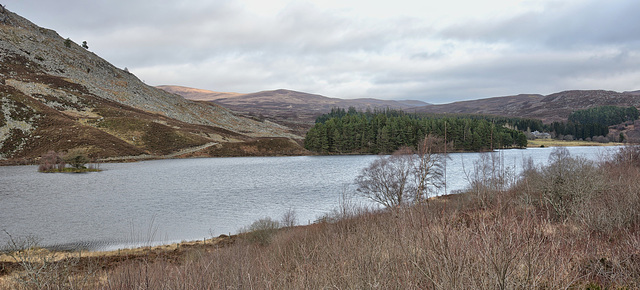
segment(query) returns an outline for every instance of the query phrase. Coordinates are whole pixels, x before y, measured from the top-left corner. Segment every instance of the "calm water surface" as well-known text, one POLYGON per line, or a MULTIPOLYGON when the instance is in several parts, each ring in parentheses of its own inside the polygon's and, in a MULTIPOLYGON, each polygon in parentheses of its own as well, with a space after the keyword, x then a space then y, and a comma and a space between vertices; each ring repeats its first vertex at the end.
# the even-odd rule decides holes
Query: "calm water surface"
MULTIPOLYGON (((307 156, 295 157, 217 158, 161 160, 132 163, 100 164, 102 172, 79 174, 45 174, 37 172, 37 166, 16 166, 0 167, 0 228, 17 238, 31 236, 38 238, 41 245, 99 250, 201 239, 222 234, 234 233, 256 220, 268 216, 278 220, 289 209, 295 210, 299 224, 306 224, 331 211, 340 204, 344 192, 351 197, 355 189, 353 183, 356 175, 378 156, 307 156)), ((447 165, 447 192, 451 193, 464 188, 466 184, 464 170, 469 171, 481 154, 475 153, 450 153, 447 165)), ((505 166, 519 168, 525 158, 531 157, 537 165, 546 164, 551 148, 536 148, 523 150, 504 150, 497 153, 504 157, 505 166)), ((569 147, 571 154, 597 160, 614 148, 608 147, 569 147)), ((370 205, 369 201, 353 196, 352 203, 370 205)), ((0 232, 0 246, 6 244, 9 236, 0 232)))

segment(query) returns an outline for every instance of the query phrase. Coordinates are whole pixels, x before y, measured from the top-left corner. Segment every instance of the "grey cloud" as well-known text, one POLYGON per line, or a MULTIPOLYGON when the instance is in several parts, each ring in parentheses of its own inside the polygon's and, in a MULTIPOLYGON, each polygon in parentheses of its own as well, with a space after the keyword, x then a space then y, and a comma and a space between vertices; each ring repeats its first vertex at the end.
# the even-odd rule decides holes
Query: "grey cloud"
POLYGON ((349 52, 376 52, 385 48, 388 43, 402 36, 397 33, 400 29, 374 23, 354 23, 349 19, 314 10, 311 6, 294 6, 281 12, 277 17, 270 19, 260 19, 234 7, 226 7, 225 17, 211 17, 205 13, 188 21, 175 24, 165 23, 157 25, 153 22, 140 21, 129 26, 116 26, 101 39, 97 40, 98 47, 104 47, 106 52, 114 57, 129 57, 119 62, 127 62, 139 65, 150 65, 160 62, 168 63, 193 62, 239 55, 273 58, 295 58, 299 57, 303 60, 323 59, 326 55, 349 52))
POLYGON ((610 85, 618 85, 616 79, 621 76, 637 74, 640 63, 637 52, 621 51, 607 54, 589 53, 577 56, 571 52, 541 53, 537 54, 525 53, 494 57, 450 66, 436 70, 405 70, 391 71, 385 74, 377 74, 374 82, 379 85, 369 93, 376 95, 385 95, 394 98, 411 97, 440 103, 485 97, 517 94, 522 93, 537 93, 546 94, 569 89, 616 89, 616 87, 606 87, 610 85))
POLYGON ((311 4, 293 3, 274 16, 254 15, 235 1, 90 1, 42 1, 38 10, 23 1, 8 4, 7 8, 78 42, 87 39, 91 50, 118 66, 127 68, 153 85, 175 84, 222 91, 251 92, 269 89, 286 88, 339 97, 370 97, 396 99, 418 99, 434 102, 445 102, 465 99, 522 93, 548 93, 568 89, 596 88, 611 84, 622 76, 632 76, 640 73, 639 22, 635 16, 640 10, 640 1, 602 1, 588 0, 548 7, 542 12, 529 12, 502 19, 465 22, 439 30, 417 18, 393 17, 385 19, 366 18, 319 9, 311 4), (471 57, 458 59, 460 51, 471 57))
POLYGON ((441 33, 441 37, 475 41, 498 42, 511 42, 521 47, 534 46, 543 46, 555 48, 574 48, 586 45, 611 45, 630 44, 637 45, 640 40, 640 35, 636 32, 640 30, 640 22, 637 16, 640 11, 640 2, 632 0, 599 1, 591 0, 577 5, 571 5, 558 2, 548 6, 544 11, 519 14, 507 19, 487 22, 470 22, 457 25, 444 29, 441 33))

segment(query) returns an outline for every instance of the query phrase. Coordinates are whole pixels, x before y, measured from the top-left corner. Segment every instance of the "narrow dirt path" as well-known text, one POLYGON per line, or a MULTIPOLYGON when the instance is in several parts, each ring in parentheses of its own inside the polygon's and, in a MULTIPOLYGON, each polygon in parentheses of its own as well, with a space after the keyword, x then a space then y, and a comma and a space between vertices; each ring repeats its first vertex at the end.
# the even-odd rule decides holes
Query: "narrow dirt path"
POLYGON ((162 156, 161 158, 174 158, 181 155, 188 154, 200 151, 210 147, 219 144, 216 142, 211 142, 200 146, 188 148, 183 149, 174 153, 162 156))
POLYGON ((178 151, 170 154, 164 155, 159 155, 145 154, 133 156, 121 156, 104 158, 97 161, 101 162, 116 161, 131 160, 136 160, 159 159, 167 159, 174 158, 181 155, 188 154, 200 151, 215 145, 220 144, 216 142, 211 142, 199 146, 187 148, 178 151))

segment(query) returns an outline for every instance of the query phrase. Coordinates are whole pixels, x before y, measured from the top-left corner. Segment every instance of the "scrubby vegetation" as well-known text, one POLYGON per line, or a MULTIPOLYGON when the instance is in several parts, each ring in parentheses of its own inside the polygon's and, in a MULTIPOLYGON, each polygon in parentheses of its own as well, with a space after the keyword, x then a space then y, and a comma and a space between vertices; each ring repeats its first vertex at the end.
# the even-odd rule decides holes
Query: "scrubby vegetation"
POLYGON ((209 156, 218 157, 223 157, 264 156, 287 156, 306 155, 310 153, 303 149, 302 146, 292 139, 286 138, 255 138, 241 143, 234 143, 230 142, 226 143, 222 143, 217 146, 213 146, 206 152, 209 156))
POLYGON ((183 132, 165 125, 154 122, 148 123, 145 131, 141 138, 147 148, 153 152, 157 152, 161 154, 168 154, 183 148, 203 145, 210 141, 206 138, 192 134, 183 132))
POLYGON ((48 173, 57 172, 71 172, 75 173, 100 171, 95 165, 85 166, 91 161, 85 151, 80 149, 74 149, 64 153, 52 151, 48 152, 40 158, 40 163, 37 171, 48 173), (68 164, 71 167, 67 167, 68 164))
POLYGON ((234 244, 196 247, 179 247, 174 250, 119 258, 93 258, 90 263, 76 256, 43 261, 15 255, 44 254, 36 249, 10 253, 18 262, 2 264, 0 273, 4 278, 0 287, 25 288, 182 289, 226 289, 230 288, 275 289, 545 289, 636 289, 640 287, 640 147, 625 147, 604 162, 597 164, 568 154, 562 149, 555 149, 547 166, 536 167, 529 165, 520 177, 500 165, 499 156, 488 153, 476 163, 469 177, 470 185, 464 193, 436 198, 429 202, 378 210, 356 208, 346 202, 333 214, 310 226, 280 228, 276 221, 264 218, 248 228, 255 231, 225 240, 234 244))

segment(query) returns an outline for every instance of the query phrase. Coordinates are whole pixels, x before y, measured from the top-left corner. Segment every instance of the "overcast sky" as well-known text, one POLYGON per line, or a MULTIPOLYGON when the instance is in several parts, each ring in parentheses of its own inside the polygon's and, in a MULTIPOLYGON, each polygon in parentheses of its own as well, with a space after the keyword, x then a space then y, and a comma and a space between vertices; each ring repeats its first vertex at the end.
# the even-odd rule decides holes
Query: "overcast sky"
POLYGON ((435 103, 528 93, 548 94, 570 89, 603 89, 621 91, 640 90, 640 1, 636 0, 385 0, 323 0, 319 1, 285 0, 186 0, 176 1, 154 0, 4 0, 6 8, 27 18, 38 25, 55 30, 64 38, 69 37, 77 43, 88 42, 89 49, 120 68, 126 68, 150 85, 179 85, 216 91, 247 93, 282 88, 342 98, 412 99, 435 103))

